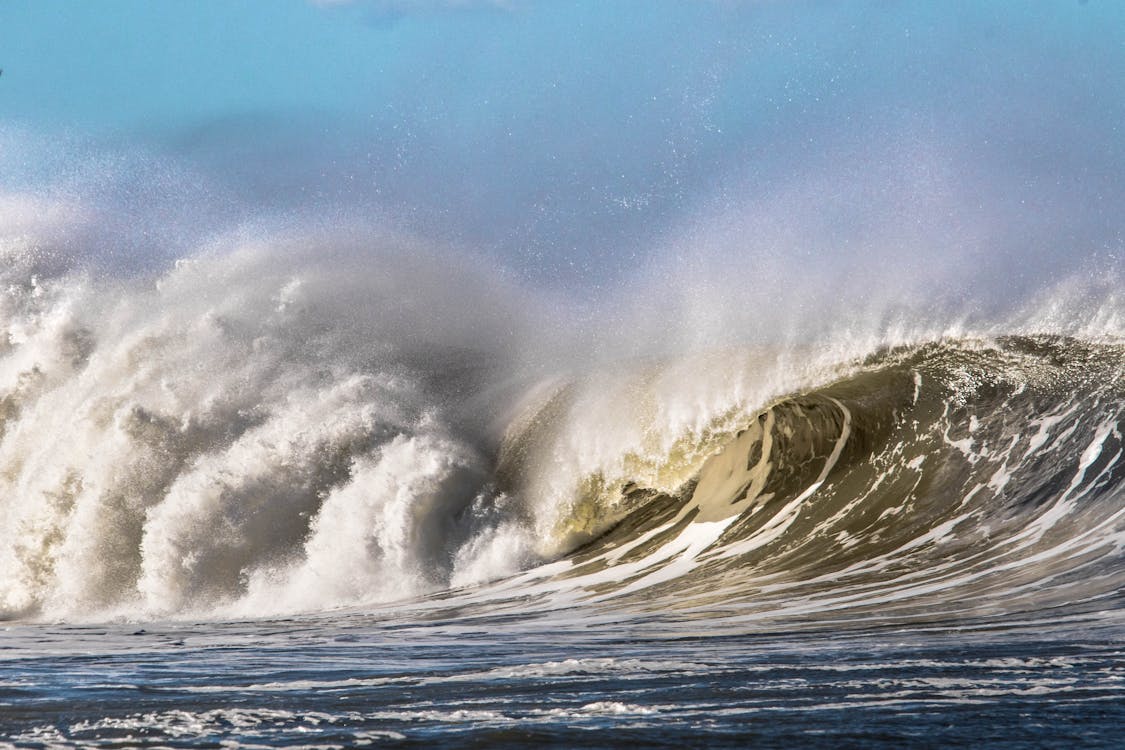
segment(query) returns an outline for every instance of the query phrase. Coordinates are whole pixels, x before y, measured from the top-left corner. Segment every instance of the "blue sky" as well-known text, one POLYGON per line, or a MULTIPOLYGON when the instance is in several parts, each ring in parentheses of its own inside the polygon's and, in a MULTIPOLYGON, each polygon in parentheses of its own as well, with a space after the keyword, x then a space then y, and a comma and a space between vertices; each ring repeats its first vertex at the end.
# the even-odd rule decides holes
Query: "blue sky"
POLYGON ((46 138, 77 139, 93 149, 141 149, 173 160, 260 209, 283 211, 312 203, 391 212, 433 234, 499 254, 529 273, 581 277, 616 267, 701 210, 737 213, 826 174, 833 185, 826 210, 839 216, 842 234, 856 236, 904 208, 886 196, 903 188, 893 176, 877 182, 878 166, 911 159, 911 148, 934 170, 960 175, 960 199, 1017 224, 1048 211, 1072 216, 1064 241, 1104 247, 1120 241, 1125 95, 1125 5, 1104 0, 1038 2, 740 2, 736 0, 585 2, 304 2, 300 0, 99 0, 0 0, 0 125, 46 138))

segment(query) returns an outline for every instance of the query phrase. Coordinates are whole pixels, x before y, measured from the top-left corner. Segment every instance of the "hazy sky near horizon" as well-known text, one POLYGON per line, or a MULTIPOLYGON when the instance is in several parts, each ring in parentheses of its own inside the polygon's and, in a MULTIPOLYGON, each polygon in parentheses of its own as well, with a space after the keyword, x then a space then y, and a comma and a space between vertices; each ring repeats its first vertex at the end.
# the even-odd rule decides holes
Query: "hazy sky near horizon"
MULTIPOLYGON (((1125 4, 1094 0, 1046 0, 1040 3, 869 0, 855 3, 706 1, 536 2, 225 0, 221 2, 0 0, 0 128, 49 143, 79 142, 83 151, 145 151, 195 171, 255 210, 285 211, 312 205, 389 212, 415 228, 504 257, 533 276, 594 278, 619 267, 654 242, 708 216, 737 236, 762 231, 760 214, 790 214, 796 227, 850 243, 909 241, 912 225, 932 234, 955 224, 940 242, 1029 246, 1032 266, 1062 252, 1115 251, 1121 247, 1125 159, 1125 4)), ((0 160, 10 187, 56 181, 67 171, 19 155, 10 137, 0 160)))

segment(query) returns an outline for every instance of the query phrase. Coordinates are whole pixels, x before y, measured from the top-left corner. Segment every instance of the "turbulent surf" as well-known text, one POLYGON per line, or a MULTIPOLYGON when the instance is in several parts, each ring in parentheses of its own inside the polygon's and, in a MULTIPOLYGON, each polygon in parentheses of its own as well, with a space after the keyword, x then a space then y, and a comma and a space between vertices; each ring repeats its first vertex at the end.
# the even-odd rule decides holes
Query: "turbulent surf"
POLYGON ((438 274, 423 254, 386 253, 358 269, 352 248, 333 257, 307 238, 288 250, 250 245, 225 255, 200 256, 155 279, 106 281, 52 266, 42 251, 14 245, 9 253, 0 445, 3 491, 2 601, 8 617, 258 616, 392 602, 454 587, 469 601, 518 599, 521 607, 550 609, 574 601, 625 610, 682 610, 721 619, 912 620, 1096 611, 1117 606, 1125 525, 1125 348, 1116 340, 1037 335, 946 338, 891 347, 837 361, 813 354, 743 348, 597 364, 568 374, 520 365, 529 348, 500 343, 514 333, 495 287, 464 271, 438 274), (404 283, 438 292, 415 303, 419 318, 404 321, 398 292, 378 292, 404 283))

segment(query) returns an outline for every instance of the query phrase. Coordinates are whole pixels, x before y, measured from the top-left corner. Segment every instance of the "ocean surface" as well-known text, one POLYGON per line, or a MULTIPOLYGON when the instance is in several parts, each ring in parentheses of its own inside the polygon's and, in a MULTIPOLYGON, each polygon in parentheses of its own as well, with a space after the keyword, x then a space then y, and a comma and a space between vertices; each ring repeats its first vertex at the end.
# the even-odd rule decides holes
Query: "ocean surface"
POLYGON ((1109 2, 673 2, 669 0, 249 0, 183 3, 4 0, 0 23, 0 748, 531 747, 1125 747, 1125 88, 1125 4, 1109 2))
POLYGON ((1054 622, 958 625, 937 622, 916 628, 872 627, 705 632, 709 625, 685 618, 657 624, 653 618, 561 624, 430 612, 420 623, 409 610, 383 619, 360 614, 293 620, 146 626, 12 628, 4 636, 23 656, 5 663, 5 740, 16 747, 169 747, 542 746, 861 746, 1120 747, 1123 676, 1120 622, 1058 618, 1054 622))

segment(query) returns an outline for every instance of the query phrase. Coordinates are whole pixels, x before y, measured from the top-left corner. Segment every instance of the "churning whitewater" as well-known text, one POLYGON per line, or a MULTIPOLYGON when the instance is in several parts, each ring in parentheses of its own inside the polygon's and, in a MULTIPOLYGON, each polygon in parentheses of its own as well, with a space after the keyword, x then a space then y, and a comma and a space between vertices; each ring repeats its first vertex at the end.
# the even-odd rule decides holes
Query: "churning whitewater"
POLYGON ((395 602, 452 588, 453 601, 487 611, 585 606, 633 611, 685 610, 719 620, 899 620, 1112 611, 1125 583, 1125 356, 1109 300, 1099 310, 1099 334, 1065 335, 1052 330, 950 334, 839 347, 735 347, 565 365, 558 340, 578 336, 553 325, 524 291, 426 251, 408 238, 382 233, 223 237, 165 271, 115 276, 75 262, 29 233, 5 239, 0 354, 0 598, 3 618, 74 619, 266 616, 395 602))

